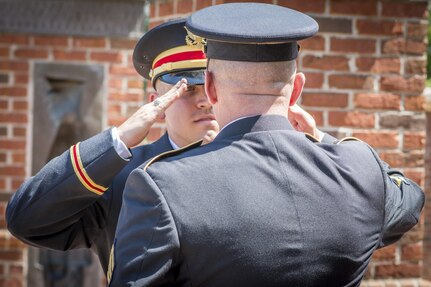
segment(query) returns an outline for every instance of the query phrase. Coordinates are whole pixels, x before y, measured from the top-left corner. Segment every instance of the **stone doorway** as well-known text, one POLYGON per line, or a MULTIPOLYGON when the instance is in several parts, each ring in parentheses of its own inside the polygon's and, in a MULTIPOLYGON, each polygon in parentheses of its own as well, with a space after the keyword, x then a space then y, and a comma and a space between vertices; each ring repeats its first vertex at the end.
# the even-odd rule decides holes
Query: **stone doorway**
MULTIPOLYGON (((34 86, 32 140, 32 174, 36 173, 51 159, 57 156, 74 144, 102 131, 103 93, 103 85, 104 71, 101 65, 85 65, 42 63, 36 63, 34 67, 34 86)), ((39 287, 100 286, 103 276, 97 257, 91 251, 82 249, 64 252, 30 247, 29 254, 28 286, 39 287)))

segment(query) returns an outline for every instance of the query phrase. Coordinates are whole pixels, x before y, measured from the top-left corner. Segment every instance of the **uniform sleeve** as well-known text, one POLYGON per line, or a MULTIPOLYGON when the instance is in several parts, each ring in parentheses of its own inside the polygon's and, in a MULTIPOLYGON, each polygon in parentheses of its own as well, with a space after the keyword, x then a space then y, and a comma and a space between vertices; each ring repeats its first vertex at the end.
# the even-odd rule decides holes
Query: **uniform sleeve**
POLYGON ((81 247, 90 247, 93 238, 104 224, 108 213, 110 197, 108 188, 116 174, 128 163, 117 154, 113 146, 112 137, 109 130, 75 145, 58 157, 54 158, 48 163, 34 176, 25 181, 11 198, 7 206, 6 215, 8 229, 14 236, 28 244, 60 250, 66 250, 81 247))
POLYGON ((380 165, 384 182, 385 190, 385 212, 383 228, 381 236, 380 248, 393 243, 400 239, 403 235, 417 224, 419 220, 420 214, 424 204, 425 196, 423 190, 415 183, 404 176, 401 172, 391 168, 388 164, 379 159, 375 151, 372 150, 373 153, 380 165))
POLYGON ((123 196, 123 203, 117 227, 116 237, 108 270, 108 276, 109 286, 146 286, 173 285, 174 280, 173 267, 177 261, 179 250, 179 240, 175 223, 169 208, 163 196, 158 187, 149 175, 139 167, 131 173, 127 180, 123 196))

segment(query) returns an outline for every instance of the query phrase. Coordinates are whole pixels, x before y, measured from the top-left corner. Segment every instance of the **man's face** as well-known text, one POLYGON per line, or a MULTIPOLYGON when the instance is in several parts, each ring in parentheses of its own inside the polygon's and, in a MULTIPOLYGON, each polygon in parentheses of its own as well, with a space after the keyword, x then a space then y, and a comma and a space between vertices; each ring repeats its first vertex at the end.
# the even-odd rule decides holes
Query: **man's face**
MULTIPOLYGON (((215 119, 210 103, 209 103, 205 94, 203 85, 197 86, 189 86, 187 91, 180 98, 173 102, 171 106, 165 111, 165 119, 168 133, 171 139, 179 146, 184 146, 203 138, 207 132, 211 130, 217 132, 218 132, 218 125, 215 119)), ((165 94, 173 86, 159 81, 157 81, 156 86, 159 95, 165 94)))

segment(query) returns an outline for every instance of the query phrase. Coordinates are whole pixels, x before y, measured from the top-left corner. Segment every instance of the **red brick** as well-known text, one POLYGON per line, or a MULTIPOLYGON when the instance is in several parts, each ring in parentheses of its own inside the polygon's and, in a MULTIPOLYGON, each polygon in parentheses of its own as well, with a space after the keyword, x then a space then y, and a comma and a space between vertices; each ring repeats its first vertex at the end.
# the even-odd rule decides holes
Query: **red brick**
POLYGON ((406 110, 415 111, 424 111, 425 97, 421 95, 419 96, 406 96, 404 102, 404 106, 406 110))
POLYGON ((404 54, 421 55, 425 53, 427 49, 427 44, 423 41, 415 41, 407 40, 403 38, 394 38, 396 39, 391 39, 383 42, 382 46, 382 50, 384 54, 404 54))
POLYGON ((421 272, 421 268, 419 268, 417 264, 412 264, 404 263, 402 264, 393 264, 377 265, 375 268, 375 277, 378 278, 413 278, 420 277, 421 272))
MULTIPOLYGON (((16 178, 12 179, 12 185, 11 183, 12 190, 16 190, 21 186, 24 181, 24 179, 14 179, 16 178)), ((25 159, 20 162, 23 164, 25 164, 25 159)))
POLYGON ((325 0, 309 0, 305 1, 299 0, 278 0, 277 5, 288 7, 288 8, 293 9, 306 13, 323 13, 325 10, 325 0))
POLYGON ((108 82, 108 84, 109 88, 114 89, 121 90, 123 87, 123 80, 120 78, 113 78, 111 77, 108 82))
POLYGON ((341 74, 343 75, 330 75, 329 78, 329 85, 331 88, 346 89, 371 89, 373 85, 372 78, 370 77, 365 76, 347 75, 341 74))
POLYGON ((158 16, 162 17, 174 14, 174 1, 165 1, 161 2, 161 1, 158 3, 159 7, 159 11, 158 16))
POLYGON ((423 256, 422 249, 422 244, 420 243, 414 243, 416 244, 411 244, 405 245, 402 247, 401 260, 414 261, 418 261, 422 259, 422 254, 423 256))
POLYGON ((322 73, 318 73, 304 72, 306 80, 305 87, 306 88, 321 88, 323 84, 323 75, 322 73))
POLYGON ((21 251, 12 251, 0 250, 0 260, 4 260, 17 261, 22 259, 22 255, 23 255, 21 251))
POLYGON ((356 26, 359 34, 370 35, 402 35, 403 31, 403 23, 394 21, 384 20, 358 19, 356 26))
POLYGON ((323 56, 305 55, 302 59, 302 64, 303 68, 308 68, 324 70, 349 71, 348 58, 341 56, 323 56))
POLYGON ((13 131, 12 133, 14 137, 25 137, 26 135, 27 128, 25 127, 13 127, 13 131))
POLYGON ((25 71, 29 70, 29 65, 27 62, 11 60, 0 60, 0 70, 11 71, 25 71))
POLYGON ((348 95, 346 94, 328 93, 312 93, 304 92, 301 96, 302 102, 301 100, 301 105, 307 106, 320 107, 346 107, 348 103, 348 95))
POLYGON ((74 47, 91 48, 106 48, 107 46, 107 42, 105 38, 83 38, 85 37, 80 38, 78 37, 73 39, 73 45, 74 47))
POLYGON ((409 38, 421 40, 425 40, 423 39, 427 36, 428 26, 428 25, 424 23, 408 23, 407 28, 407 37, 409 38))
MULTIPOLYGON (((7 154, 3 152, 0 152, 0 163, 5 164, 7 161, 7 154)), ((1 180, 0 181, 0 189, 4 189, 6 185, 5 186, 5 181, 1 180)))
MULTIPOLYGON (((24 176, 25 174, 25 167, 6 166, 0 166, 0 174, 2 174, 4 176, 24 176)), ((0 250, 0 260, 3 259, 0 250)))
POLYGON ((28 119, 26 114, 10 113, 1 113, 0 116, 0 123, 27 123, 28 119))
POLYGON ((395 91, 415 93, 422 93, 424 89, 425 85, 425 78, 420 76, 405 77, 399 76, 383 76, 380 81, 380 86, 381 90, 386 91, 395 91))
POLYGON ((317 36, 312 37, 305 40, 299 41, 299 45, 301 46, 301 50, 305 50, 305 51, 309 50, 316 51, 323 51, 325 47, 325 39, 321 36, 317 35, 317 36))
POLYGON ((16 58, 33 59, 47 59, 49 56, 48 50, 42 49, 25 48, 22 48, 15 50, 14 54, 16 58))
POLYGON ((141 89, 142 91, 143 85, 143 81, 141 80, 137 80, 137 79, 135 80, 128 80, 127 83, 127 88, 132 89, 141 89))
POLYGON ((109 100, 119 101, 124 102, 132 102, 141 101, 142 97, 142 95, 134 93, 135 94, 129 93, 110 93, 109 96, 109 100))
POLYGON ((0 96, 4 96, 21 97, 26 97, 27 95, 27 88, 23 87, 0 87, 0 96))
POLYGON ((332 0, 330 3, 330 10, 331 14, 344 14, 361 15, 365 15, 369 16, 373 15, 377 15, 377 0, 332 0))
POLYGON ((12 34, 0 34, 0 43, 5 44, 11 44, 28 45, 30 42, 30 38, 27 36, 23 36, 12 34))
POLYGON ((391 2, 382 2, 382 16, 399 17, 424 18, 428 17, 427 16, 427 2, 421 2, 417 1, 410 3, 406 3, 390 1, 391 2))
MULTIPOLYGON (((130 39, 124 38, 126 39, 119 38, 115 38, 110 40, 111 42, 111 48, 117 49, 132 50, 134 49, 139 39, 130 39)), ((155 5, 150 5, 153 6, 155 5)))
POLYGON ((108 115, 111 116, 121 116, 122 112, 121 114, 121 106, 118 104, 109 104, 108 107, 108 115))
POLYGON ((193 11, 193 0, 179 0, 175 3, 177 3, 177 13, 183 14, 186 13, 192 13, 193 11))
POLYGON ((161 20, 153 21, 155 20, 150 20, 149 27, 149 29, 153 29, 154 27, 158 26, 163 23, 165 22, 161 20))
POLYGON ((0 99, 0 110, 7 110, 9 107, 9 101, 6 99, 0 99))
POLYGON ((127 118, 128 117, 124 117, 119 116, 115 117, 109 117, 108 121, 108 125, 111 126, 118 126, 122 124, 127 118))
POLYGON ((378 260, 376 261, 393 260, 395 259, 396 245, 390 245, 383 248, 379 249, 378 249, 375 251, 372 257, 373 261, 378 260))
POLYGON ((4 139, 0 139, 0 149, 13 150, 21 150, 25 149, 26 143, 26 141, 24 140, 16 140, 4 139))
MULTIPOLYGON (((403 165, 404 167, 419 168, 417 167, 423 168, 424 164, 424 153, 423 151, 419 151, 415 150, 404 154, 403 157, 404 160, 403 165)), ((405 237, 408 238, 408 236, 405 237)))
POLYGON ((0 47, 0 57, 3 57, 8 58, 9 56, 9 51, 10 51, 8 47, 0 47))
POLYGON ((24 286, 23 281, 24 283, 24 279, 20 277, 19 278, 15 277, 10 277, 12 278, 8 278, 0 279, 0 286, 5 287, 20 287, 24 286))
POLYGON ((12 109, 15 111, 27 111, 28 107, 28 102, 26 101, 13 101, 12 109))
POLYGON ((408 59, 406 59, 405 66, 405 73, 408 74, 416 74, 425 75, 426 73, 426 60, 408 59))
POLYGON ((112 75, 119 76, 138 76, 137 72, 136 71, 133 67, 125 67, 120 65, 112 64, 114 65, 110 65, 110 73, 112 77, 112 75))
POLYGON ((312 110, 307 109, 307 112, 313 117, 315 121, 317 126, 323 126, 324 122, 323 116, 323 112, 322 111, 318 111, 312 110))
POLYGON ((370 128, 374 127, 375 118, 374 114, 370 114, 358 112, 329 112, 329 124, 333 126, 346 126, 362 128, 370 128))
POLYGON ((90 55, 90 59, 95 61, 104 62, 117 63, 121 63, 122 61, 122 56, 120 52, 92 52, 90 55))
POLYGON ((9 274, 13 275, 14 276, 19 275, 23 275, 23 267, 18 265, 12 265, 10 266, 9 267, 9 274))
POLYGON ((78 61, 85 61, 86 59, 87 52, 83 51, 79 51, 59 50, 54 50, 53 52, 54 58, 55 60, 59 60, 78 61))
POLYGON ((15 85, 16 84, 28 84, 29 82, 29 77, 27 73, 15 73, 14 78, 15 85))
POLYGON ((425 146, 425 133, 423 132, 405 132, 404 137, 404 149, 423 149, 425 146))
MULTIPOLYGON (((424 186, 424 178, 425 176, 423 171, 413 170, 404 169, 403 172, 405 176, 414 182, 421 186, 424 186)), ((430 217, 425 217, 428 218, 430 217)))
POLYGON ((200 10, 201 9, 212 5, 212 0, 198 0, 200 1, 196 1, 196 10, 200 10))
POLYGON ((356 108, 377 109, 389 109, 400 110, 401 104, 401 100, 399 95, 389 94, 390 93, 382 94, 365 93, 361 93, 355 95, 354 103, 356 108))
POLYGON ((22 164, 24 165, 26 161, 26 154, 24 152, 18 151, 20 152, 13 152, 12 155, 12 162, 15 164, 22 164))
POLYGON ((34 38, 34 42, 36 46, 43 46, 62 47, 68 46, 68 39, 67 37, 57 36, 38 36, 34 38))
POLYGON ((379 154, 380 158, 392 167, 402 167, 404 164, 404 158, 403 154, 397 151, 398 152, 383 152, 379 154))
POLYGON ((361 57, 356 59, 356 65, 359 71, 373 72, 378 74, 387 73, 400 73, 400 66, 401 66, 399 58, 381 58, 365 57, 361 57))
POLYGON ((356 53, 369 54, 375 53, 376 49, 376 41, 372 39, 362 39, 342 38, 331 38, 331 51, 340 52, 356 53))
POLYGON ((382 132, 380 131, 376 132, 372 131, 369 131, 365 132, 354 132, 352 135, 362 140, 367 143, 374 148, 398 148, 399 143, 398 140, 398 132, 382 132))

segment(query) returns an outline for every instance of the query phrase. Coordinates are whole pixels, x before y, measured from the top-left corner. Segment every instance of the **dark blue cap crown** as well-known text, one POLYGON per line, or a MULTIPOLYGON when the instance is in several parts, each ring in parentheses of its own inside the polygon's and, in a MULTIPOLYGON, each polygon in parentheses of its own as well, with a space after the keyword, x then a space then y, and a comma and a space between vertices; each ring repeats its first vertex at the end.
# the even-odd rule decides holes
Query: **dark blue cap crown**
POLYGON ((298 46, 297 41, 313 36, 318 30, 318 24, 314 19, 300 12, 288 8, 275 5, 259 3, 230 3, 207 7, 193 14, 187 19, 186 26, 189 32, 205 39, 205 46, 207 57, 216 59, 259 62, 281 61, 294 60, 298 54, 298 46))

